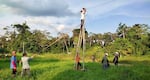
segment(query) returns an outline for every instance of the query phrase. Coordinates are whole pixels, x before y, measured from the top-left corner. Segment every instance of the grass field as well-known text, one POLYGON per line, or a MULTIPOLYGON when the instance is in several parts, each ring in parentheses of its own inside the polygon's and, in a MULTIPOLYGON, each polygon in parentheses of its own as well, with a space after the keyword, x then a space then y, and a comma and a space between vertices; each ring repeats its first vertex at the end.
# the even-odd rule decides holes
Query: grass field
MULTIPOLYGON (((17 77, 13 78, 11 76, 11 71, 9 67, 10 61, 10 59, 8 58, 4 59, 0 59, 0 80, 150 80, 149 75, 150 77, 150 56, 135 57, 131 56, 121 57, 120 59, 119 66, 115 66, 112 64, 109 66, 111 67, 105 70, 102 69, 102 64, 101 66, 100 62, 91 62, 89 56, 86 56, 85 64, 86 70, 84 71, 78 71, 74 69, 74 59, 73 61, 74 56, 70 54, 71 55, 65 54, 45 54, 43 55, 37 55, 34 59, 30 61, 31 71, 32 74, 31 77, 22 77, 20 76, 21 70, 21 65, 18 64, 18 69, 17 77)), ((109 57, 109 60, 112 61, 113 57, 109 57)), ((20 59, 20 56, 17 56, 18 59, 20 59)), ((99 57, 99 60, 101 60, 101 57, 99 57)))

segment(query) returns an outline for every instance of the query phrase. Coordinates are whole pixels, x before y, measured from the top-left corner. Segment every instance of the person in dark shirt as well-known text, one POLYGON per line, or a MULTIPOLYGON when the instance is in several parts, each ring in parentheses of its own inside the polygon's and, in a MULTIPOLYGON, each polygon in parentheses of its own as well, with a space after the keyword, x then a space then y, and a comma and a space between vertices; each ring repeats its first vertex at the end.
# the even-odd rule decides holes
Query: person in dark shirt
POLYGON ((102 65, 104 69, 108 68, 109 66, 109 61, 107 57, 108 56, 108 52, 107 54, 106 52, 102 60, 102 65))
POLYGON ((118 65, 119 53, 117 52, 115 52, 115 57, 114 55, 113 63, 117 66, 118 65))

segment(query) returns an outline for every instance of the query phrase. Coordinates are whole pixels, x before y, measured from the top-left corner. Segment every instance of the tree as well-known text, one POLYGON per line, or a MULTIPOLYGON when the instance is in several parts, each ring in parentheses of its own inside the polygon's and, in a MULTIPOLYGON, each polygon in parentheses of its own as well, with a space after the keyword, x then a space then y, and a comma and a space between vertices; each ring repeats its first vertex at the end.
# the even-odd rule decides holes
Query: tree
POLYGON ((127 37, 130 42, 134 45, 134 52, 132 53, 137 54, 144 54, 148 51, 148 47, 145 45, 149 42, 148 39, 148 35, 149 31, 147 30, 149 30, 148 25, 142 24, 137 24, 133 25, 130 29, 128 29, 127 37))
POLYGON ((129 40, 127 39, 119 38, 118 37, 115 41, 105 48, 109 47, 109 49, 107 49, 110 53, 113 53, 117 51, 121 53, 123 55, 127 55, 132 54, 133 50, 133 46, 129 40), (110 50, 111 51, 109 51, 109 50, 110 50))
POLYGON ((118 28, 117 31, 117 32, 119 36, 124 38, 125 40, 127 28, 126 24, 124 24, 120 23, 118 28))
MULTIPOLYGON (((22 42, 22 43, 23 47, 22 45, 23 50, 23 54, 25 52, 24 48, 24 44, 25 40, 26 42, 27 36, 26 34, 30 32, 29 29, 30 29, 26 23, 27 22, 20 24, 15 24, 14 23, 13 28, 16 28, 19 33, 18 38, 19 36, 19 38, 22 42)), ((20 46, 21 48, 21 45, 20 46)))
POLYGON ((108 33, 104 33, 103 36, 103 40, 105 44, 106 47, 108 45, 113 41, 112 34, 111 32, 106 32, 108 33))
POLYGON ((40 53, 42 52, 46 52, 48 47, 46 46, 50 45, 48 43, 48 39, 44 31, 43 32, 39 30, 34 30, 30 38, 29 45, 28 44, 29 48, 29 51, 31 48, 32 51, 40 53))

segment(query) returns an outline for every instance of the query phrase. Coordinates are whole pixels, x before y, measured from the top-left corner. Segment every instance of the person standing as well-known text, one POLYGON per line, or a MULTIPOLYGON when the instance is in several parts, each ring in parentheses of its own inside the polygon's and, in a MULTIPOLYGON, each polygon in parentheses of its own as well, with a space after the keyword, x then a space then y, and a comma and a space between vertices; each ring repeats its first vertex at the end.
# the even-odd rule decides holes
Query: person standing
POLYGON ((81 28, 82 30, 85 20, 85 18, 86 8, 82 8, 81 12, 80 10, 81 14, 81 28))
POLYGON ((12 55, 10 63, 10 67, 12 70, 12 76, 15 77, 17 72, 17 64, 16 51, 12 51, 12 55))
POLYGON ((29 57, 28 58, 27 53, 23 53, 23 57, 21 59, 22 66, 22 70, 21 74, 22 78, 26 73, 29 77, 30 75, 30 71, 29 60, 31 60, 34 56, 29 57))
POLYGON ((95 62, 96 56, 95 58, 95 54, 94 54, 91 56, 92 62, 95 62))
POLYGON ((107 57, 108 56, 108 52, 107 54, 106 52, 102 60, 102 64, 104 69, 108 68, 109 66, 109 61, 107 57))
POLYGON ((115 57, 114 55, 113 63, 117 66, 118 65, 119 53, 117 52, 115 52, 115 57))
POLYGON ((77 70, 81 69, 81 66, 79 53, 77 53, 76 56, 75 60, 76 58, 76 68, 77 70))

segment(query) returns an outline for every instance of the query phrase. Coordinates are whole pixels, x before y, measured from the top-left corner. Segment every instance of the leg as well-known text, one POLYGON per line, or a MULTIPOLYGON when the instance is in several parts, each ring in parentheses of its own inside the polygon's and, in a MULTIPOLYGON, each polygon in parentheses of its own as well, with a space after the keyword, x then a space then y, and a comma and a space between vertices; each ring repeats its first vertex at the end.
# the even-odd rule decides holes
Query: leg
POLYGON ((105 64, 102 64, 103 69, 105 69, 105 64))
POLYGON ((77 61, 75 64, 75 68, 77 71, 77 61))
POLYGON ((77 64, 77 70, 79 70, 79 61, 77 64))
POLYGON ((81 68, 81 63, 79 61, 77 64, 77 70, 80 70, 81 68))
POLYGON ((108 68, 108 64, 103 64, 103 69, 104 69, 108 68))
POLYGON ((16 75, 17 70, 16 69, 12 69, 12 76, 15 77, 16 75))
POLYGON ((115 65, 118 66, 118 62, 116 62, 115 65))
POLYGON ((28 77, 30 77, 30 69, 28 69, 26 70, 28 77))
POLYGON ((21 76, 22 78, 25 74, 26 70, 24 69, 22 69, 21 76))
POLYGON ((82 67, 81 63, 79 62, 80 69, 82 67))
POLYGON ((82 29, 84 24, 84 20, 82 18, 81 20, 81 31, 82 29))

